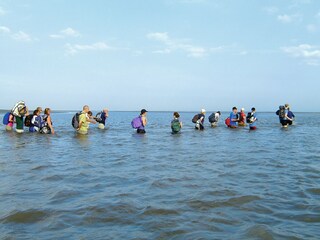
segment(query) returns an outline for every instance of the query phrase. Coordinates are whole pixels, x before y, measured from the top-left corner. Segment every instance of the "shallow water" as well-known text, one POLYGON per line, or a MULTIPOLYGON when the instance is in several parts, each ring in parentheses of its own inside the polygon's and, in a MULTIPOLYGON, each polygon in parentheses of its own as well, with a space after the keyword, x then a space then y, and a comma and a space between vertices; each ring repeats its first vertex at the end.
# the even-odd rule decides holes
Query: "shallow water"
POLYGON ((320 161, 319 133, 320 113, 296 113, 297 124, 287 129, 280 128, 276 115, 269 113, 259 113, 258 131, 250 131, 246 128, 233 130, 225 128, 222 122, 218 128, 207 127, 204 132, 195 131, 191 122, 194 113, 181 113, 184 127, 180 135, 171 135, 169 125, 172 113, 160 112, 150 112, 148 116, 149 122, 146 135, 136 135, 129 123, 137 113, 131 112, 111 112, 107 130, 102 131, 92 125, 88 136, 76 136, 70 124, 72 113, 53 113, 54 124, 57 134, 47 135, 25 133, 20 135, 13 132, 0 131, 0 239, 320 239, 320 161))

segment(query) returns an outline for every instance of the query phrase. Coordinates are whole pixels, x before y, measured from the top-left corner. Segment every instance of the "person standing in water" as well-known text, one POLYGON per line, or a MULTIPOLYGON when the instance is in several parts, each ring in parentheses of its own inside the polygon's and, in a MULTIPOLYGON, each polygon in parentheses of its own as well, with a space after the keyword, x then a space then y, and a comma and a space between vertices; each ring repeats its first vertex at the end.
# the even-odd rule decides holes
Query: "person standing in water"
POLYGON ((233 106, 232 111, 230 114, 230 123, 229 127, 232 128, 237 128, 238 124, 238 116, 237 109, 238 108, 234 107, 233 106))
POLYGON ((242 126, 242 127, 246 126, 245 119, 246 121, 246 115, 244 111, 246 110, 243 108, 242 107, 240 113, 238 113, 238 117, 239 115, 238 120, 239 118, 238 122, 238 126, 242 126))
POLYGON ((250 115, 249 114, 248 112, 247 121, 249 124, 249 129, 252 130, 256 130, 257 126, 256 128, 256 121, 258 120, 257 118, 256 109, 253 107, 252 107, 250 115))
POLYGON ((199 119, 196 121, 195 128, 197 130, 204 130, 204 123, 206 111, 205 109, 201 109, 201 111, 198 115, 197 118, 199 119))
POLYGON ((141 122, 142 123, 141 126, 137 129, 137 133, 142 134, 146 133, 145 128, 147 124, 147 117, 146 119, 147 113, 148 111, 146 109, 142 109, 140 114, 141 122))
POLYGON ((178 119, 180 118, 180 114, 178 112, 174 112, 173 117, 173 121, 172 119, 171 124, 172 134, 176 134, 179 133, 182 127, 182 122, 178 119))
POLYGON ((109 112, 107 108, 103 109, 100 113, 97 114, 100 115, 97 119, 96 117, 96 121, 99 123, 98 126, 99 129, 105 129, 106 121, 109 116, 109 112))
POLYGON ((47 128, 47 132, 43 132, 49 134, 51 134, 49 133, 54 134, 55 132, 53 126, 52 120, 51 117, 51 109, 49 108, 45 108, 43 119, 43 120, 45 123, 45 127, 47 128))
POLYGON ((84 135, 88 133, 89 124, 90 122, 94 124, 96 123, 96 121, 92 119, 90 119, 89 115, 88 117, 88 113, 90 110, 88 105, 84 105, 86 106, 83 106, 83 110, 80 115, 79 118, 79 126, 77 130, 78 133, 84 135))

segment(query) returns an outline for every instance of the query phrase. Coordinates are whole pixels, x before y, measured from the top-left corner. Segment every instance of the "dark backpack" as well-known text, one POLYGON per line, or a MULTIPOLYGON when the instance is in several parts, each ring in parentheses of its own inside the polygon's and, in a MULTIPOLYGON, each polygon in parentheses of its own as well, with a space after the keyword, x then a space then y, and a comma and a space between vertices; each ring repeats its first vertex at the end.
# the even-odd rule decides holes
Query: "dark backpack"
POLYGON ((250 112, 248 112, 246 118, 246 122, 248 123, 252 123, 253 122, 253 118, 254 118, 252 113, 250 112))
POLYGON ((33 114, 29 114, 31 115, 26 116, 24 121, 24 125, 27 127, 31 127, 32 125, 31 120, 32 122, 33 114))
POLYGON ((173 133, 178 133, 181 129, 181 125, 179 120, 178 119, 174 119, 171 124, 171 128, 173 133))
POLYGON ((208 119, 210 123, 212 123, 216 122, 215 113, 212 113, 209 117, 208 119))
POLYGON ((279 118, 285 118, 285 113, 286 115, 285 111, 285 107, 283 106, 279 106, 279 110, 277 112, 279 113, 276 115, 279 115, 279 118))
POLYGON ((82 113, 83 112, 78 112, 73 116, 72 120, 72 124, 73 128, 78 129, 79 127, 79 118, 82 113))
POLYGON ((102 111, 98 113, 97 112, 95 119, 98 123, 102 123, 102 118, 101 117, 103 112, 102 111))
POLYGON ((196 114, 192 119, 193 124, 194 123, 198 123, 197 122, 199 119, 199 114, 196 114))

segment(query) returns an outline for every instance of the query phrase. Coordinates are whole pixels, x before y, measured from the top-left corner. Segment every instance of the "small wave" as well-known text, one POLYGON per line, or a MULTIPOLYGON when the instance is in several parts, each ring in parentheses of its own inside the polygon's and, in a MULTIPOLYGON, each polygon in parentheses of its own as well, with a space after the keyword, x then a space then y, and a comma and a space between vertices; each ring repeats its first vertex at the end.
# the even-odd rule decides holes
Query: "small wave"
POLYGON ((179 212, 175 210, 160 208, 149 207, 151 206, 147 207, 145 211, 142 213, 145 215, 179 215, 179 212))
POLYGON ((320 188, 311 188, 307 189, 308 192, 316 195, 320 195, 320 188))
POLYGON ((225 200, 213 201, 193 200, 188 203, 188 204, 190 207, 205 211, 206 210, 213 208, 236 206, 240 206, 251 202, 254 201, 260 200, 260 197, 256 196, 239 196, 241 197, 236 197, 225 200))
POLYGON ((14 212, 7 216, 1 219, 0 223, 35 223, 41 221, 49 216, 49 213, 44 211, 36 210, 33 209, 25 211, 14 212))

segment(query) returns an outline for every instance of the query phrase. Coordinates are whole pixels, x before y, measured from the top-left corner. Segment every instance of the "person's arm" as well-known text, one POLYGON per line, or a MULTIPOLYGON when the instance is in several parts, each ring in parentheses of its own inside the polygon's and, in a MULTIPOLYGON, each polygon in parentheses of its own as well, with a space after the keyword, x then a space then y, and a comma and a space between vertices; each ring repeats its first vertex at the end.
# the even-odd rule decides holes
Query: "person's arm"
POLYGON ((86 120, 91 123, 94 124, 96 124, 97 123, 95 119, 93 118, 95 117, 89 117, 87 114, 86 116, 86 120))
POLYGON ((78 131, 82 126, 82 124, 83 122, 81 118, 81 114, 79 117, 79 125, 77 129, 78 131))
POLYGON ((52 125, 51 118, 51 116, 48 116, 47 119, 47 123, 50 129, 52 134, 54 134, 54 129, 52 125))
POLYGON ((256 120, 257 122, 257 118, 256 115, 253 115, 254 117, 252 121, 253 124, 256 120))
POLYGON ((293 119, 289 117, 287 111, 285 114, 285 118, 291 121, 293 121, 293 119))
POLYGON ((180 126, 182 129, 183 125, 183 124, 180 120, 180 126))
POLYGON ((98 122, 92 118, 87 118, 87 121, 91 123, 96 124, 98 122))
POLYGON ((14 117, 11 113, 9 117, 9 122, 12 123, 14 122, 14 117))
POLYGON ((146 117, 142 116, 141 118, 143 126, 146 126, 147 125, 147 121, 146 117))

